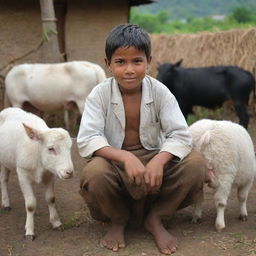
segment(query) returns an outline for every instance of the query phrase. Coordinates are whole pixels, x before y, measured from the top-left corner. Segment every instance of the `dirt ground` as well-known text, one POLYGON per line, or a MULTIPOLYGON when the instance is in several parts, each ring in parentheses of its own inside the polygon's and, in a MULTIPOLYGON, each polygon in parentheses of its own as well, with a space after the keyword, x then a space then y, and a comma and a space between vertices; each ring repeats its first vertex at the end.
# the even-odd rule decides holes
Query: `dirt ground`
MULTIPOLYGON (((118 256, 160 256, 151 235, 142 229, 136 229, 128 227, 126 235, 127 247, 115 253, 100 247, 99 242, 102 236, 105 232, 108 224, 104 224, 91 219, 83 201, 78 193, 79 185, 79 172, 85 163, 78 154, 75 143, 72 150, 73 161, 75 165, 76 175, 73 179, 64 181, 62 180, 57 180, 56 185, 56 202, 59 213, 64 226, 64 231, 57 231, 51 229, 48 219, 48 212, 44 197, 43 188, 39 186, 35 187, 38 206, 35 216, 35 226, 36 238, 33 242, 24 240, 24 232, 25 214, 24 201, 17 180, 16 174, 12 173, 9 184, 9 191, 12 209, 10 212, 0 211, 0 256, 118 256)), ((235 190, 233 190, 229 200, 227 209, 225 215, 226 225, 226 229, 220 233, 216 232, 214 226, 216 213, 213 200, 213 191, 206 187, 203 218, 201 224, 191 224, 192 207, 181 210, 175 214, 173 218, 164 222, 170 232, 178 238, 179 246, 178 251, 173 255, 180 256, 256 256, 256 183, 250 193, 248 201, 248 222, 242 222, 238 220, 238 205, 235 190)), ((249 127, 249 131, 256 144, 256 128, 255 119, 253 119, 249 127)))

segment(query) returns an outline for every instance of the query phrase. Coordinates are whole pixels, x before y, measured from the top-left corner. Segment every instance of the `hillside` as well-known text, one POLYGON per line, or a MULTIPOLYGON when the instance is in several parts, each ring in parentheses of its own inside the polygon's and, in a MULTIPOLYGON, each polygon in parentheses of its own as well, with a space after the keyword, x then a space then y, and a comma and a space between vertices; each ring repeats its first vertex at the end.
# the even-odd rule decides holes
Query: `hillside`
POLYGON ((155 14, 163 10, 167 10, 170 14, 170 20, 181 19, 186 19, 191 18, 208 16, 217 15, 225 15, 231 12, 234 8, 241 7, 245 7, 252 10, 256 10, 256 0, 158 0, 158 2, 153 4, 143 5, 136 7, 140 12, 145 13, 150 13, 155 14))

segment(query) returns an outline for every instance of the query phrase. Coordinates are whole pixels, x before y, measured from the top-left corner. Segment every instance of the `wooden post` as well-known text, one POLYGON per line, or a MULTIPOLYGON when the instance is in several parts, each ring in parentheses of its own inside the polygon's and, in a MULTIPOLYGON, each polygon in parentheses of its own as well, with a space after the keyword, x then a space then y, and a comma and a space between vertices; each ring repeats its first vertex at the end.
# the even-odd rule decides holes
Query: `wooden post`
POLYGON ((53 0, 40 0, 41 12, 42 26, 44 43, 42 47, 42 62, 46 63, 50 63, 63 62, 64 59, 60 52, 58 40, 58 34, 57 30, 55 13, 54 9, 53 0))

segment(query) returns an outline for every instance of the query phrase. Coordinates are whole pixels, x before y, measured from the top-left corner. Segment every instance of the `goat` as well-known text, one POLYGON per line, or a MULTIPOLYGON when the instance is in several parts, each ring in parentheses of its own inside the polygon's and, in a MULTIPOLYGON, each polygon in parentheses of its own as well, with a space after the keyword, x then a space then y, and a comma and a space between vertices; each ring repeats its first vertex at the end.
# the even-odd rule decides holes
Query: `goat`
POLYGON ((53 228, 61 228, 61 223, 55 205, 54 184, 55 176, 64 179, 68 179, 72 177, 74 168, 71 158, 71 151, 72 141, 68 132, 61 128, 49 128, 43 120, 34 114, 26 112, 18 108, 6 108, 0 112, 0 154, 1 174, 0 178, 1 182, 2 207, 6 209, 10 209, 10 203, 8 193, 8 180, 10 171, 16 170, 19 182, 25 201, 26 216, 25 233, 25 237, 29 240, 34 240, 34 215, 36 208, 36 200, 32 186, 33 183, 42 183, 45 187, 45 197, 49 210, 49 219, 53 228))

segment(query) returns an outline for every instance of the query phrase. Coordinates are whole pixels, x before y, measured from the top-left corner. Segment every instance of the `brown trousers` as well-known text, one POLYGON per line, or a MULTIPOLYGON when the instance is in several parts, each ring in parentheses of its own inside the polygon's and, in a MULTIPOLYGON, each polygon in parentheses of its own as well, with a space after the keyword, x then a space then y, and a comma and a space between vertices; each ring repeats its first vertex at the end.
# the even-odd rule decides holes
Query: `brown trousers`
MULTIPOLYGON (((89 209, 91 214, 94 219, 103 221, 110 220, 113 222, 126 222, 132 213, 133 205, 145 201, 145 215, 150 210, 152 210, 161 217, 170 217, 179 209, 186 207, 196 202, 202 195, 203 184, 205 179, 206 168, 204 158, 197 152, 193 151, 181 161, 177 162, 170 161, 165 167, 163 181, 160 190, 156 193, 145 196, 143 190, 134 184, 130 183, 128 177, 125 172, 122 165, 105 159, 101 157, 93 157, 86 165, 81 173, 80 186, 80 194, 84 199, 89 209)), ((145 164, 158 153, 155 151, 150 151, 143 149, 140 149, 131 151, 145 164)))

